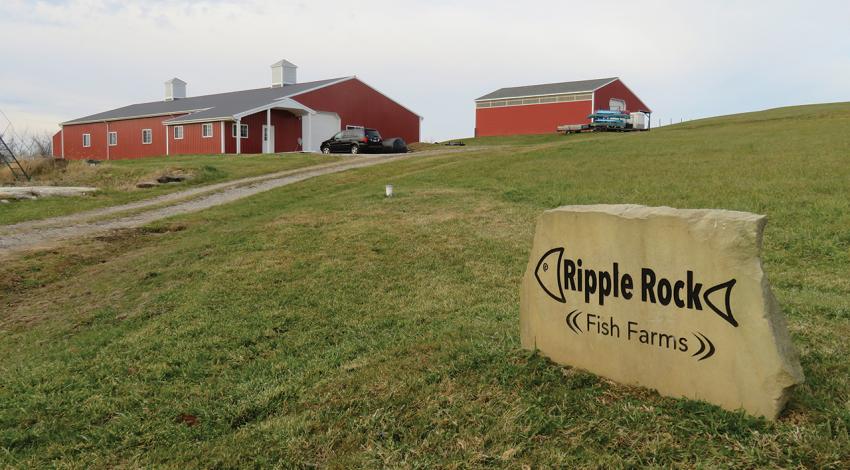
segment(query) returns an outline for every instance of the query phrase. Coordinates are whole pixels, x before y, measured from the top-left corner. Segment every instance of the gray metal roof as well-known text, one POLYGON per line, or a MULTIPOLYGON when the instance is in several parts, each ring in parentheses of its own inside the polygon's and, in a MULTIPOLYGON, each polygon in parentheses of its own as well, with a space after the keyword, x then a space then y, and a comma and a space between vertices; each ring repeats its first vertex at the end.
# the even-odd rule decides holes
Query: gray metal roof
POLYGON ((238 113, 266 105, 283 98, 302 93, 339 81, 345 80, 352 77, 339 78, 287 85, 281 87, 256 89, 175 99, 171 101, 163 101, 135 104, 83 117, 62 123, 64 124, 74 124, 172 114, 184 114, 188 112, 193 112, 192 116, 186 116, 181 119, 229 118, 238 113))
POLYGON ((477 100, 498 99, 569 93, 591 92, 619 78, 616 77, 599 79, 554 83, 514 87, 502 88, 476 99, 477 100))
POLYGON ((298 67, 296 65, 284 59, 277 62, 271 65, 271 67, 282 66, 298 67))

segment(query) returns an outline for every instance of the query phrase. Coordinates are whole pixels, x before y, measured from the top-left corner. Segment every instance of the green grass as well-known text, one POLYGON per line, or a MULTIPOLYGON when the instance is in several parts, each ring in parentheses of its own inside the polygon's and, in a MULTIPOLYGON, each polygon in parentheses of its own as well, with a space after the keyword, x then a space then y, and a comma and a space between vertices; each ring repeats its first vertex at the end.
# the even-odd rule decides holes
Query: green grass
POLYGON ((104 162, 93 167, 82 161, 70 161, 65 169, 47 167, 48 171, 35 175, 32 185, 80 186, 98 187, 101 191, 87 196, 64 198, 48 198, 36 200, 26 200, 0 205, 0 225, 69 214, 86 210, 127 203, 161 195, 192 187, 235 179, 336 161, 341 158, 336 156, 323 156, 307 154, 217 156, 209 155, 175 156, 104 162), (152 188, 142 189, 134 187, 137 182, 154 180, 157 176, 174 171, 189 173, 193 177, 182 183, 164 185, 152 188))
POLYGON ((535 145, 551 143, 555 143, 559 144, 568 141, 583 141, 594 137, 599 138, 601 134, 586 133, 565 135, 560 133, 554 133, 539 135, 492 136, 473 138, 455 139, 468 145, 490 146, 513 145, 535 145))
POLYGON ((137 467, 329 466, 334 467, 553 467, 848 468, 850 462, 850 213, 850 104, 781 110, 700 121, 644 133, 511 146, 468 153, 416 159, 327 176, 270 191, 233 204, 6 262, 0 288, 0 466, 137 467), (697 402, 662 397, 650 390, 621 386, 574 369, 559 366, 519 348, 518 293, 537 217, 548 207, 587 203, 630 203, 742 210, 768 214, 764 262, 800 353, 807 379, 778 421, 771 423, 697 402), (396 198, 382 198, 384 183, 395 184, 396 198))

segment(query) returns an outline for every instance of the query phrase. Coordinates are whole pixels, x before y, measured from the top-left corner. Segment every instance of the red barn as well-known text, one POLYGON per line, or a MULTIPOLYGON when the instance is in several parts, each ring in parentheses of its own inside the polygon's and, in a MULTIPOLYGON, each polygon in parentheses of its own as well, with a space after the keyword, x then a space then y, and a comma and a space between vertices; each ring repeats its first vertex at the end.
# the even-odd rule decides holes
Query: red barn
POLYGON ((537 85, 503 88, 476 99, 476 121, 475 136, 488 136, 554 133, 559 125, 591 123, 587 116, 598 110, 617 109, 626 112, 643 112, 648 113, 652 111, 617 77, 609 78, 537 85))
POLYGON ((230 154, 302 151, 317 152, 321 142, 343 129, 353 127, 375 128, 385 137, 400 137, 409 143, 419 142, 421 117, 355 77, 347 77, 301 83, 296 82, 296 66, 284 60, 272 65, 272 86, 264 88, 192 97, 186 97, 186 83, 176 78, 165 83, 165 100, 131 105, 61 123, 61 129, 53 138, 54 156, 59 158, 112 160, 183 154, 230 154))

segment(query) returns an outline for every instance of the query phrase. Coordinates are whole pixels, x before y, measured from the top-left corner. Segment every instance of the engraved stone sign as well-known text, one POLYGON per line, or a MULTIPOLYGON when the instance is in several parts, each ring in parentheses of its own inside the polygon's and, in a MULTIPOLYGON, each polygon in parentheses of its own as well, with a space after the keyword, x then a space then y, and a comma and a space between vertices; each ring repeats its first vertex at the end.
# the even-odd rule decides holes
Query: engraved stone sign
POLYGON ((787 401, 790 390, 804 378, 783 318, 763 270, 760 255, 766 218, 757 214, 720 210, 685 210, 628 205, 595 205, 591 206, 566 206, 545 212, 538 221, 534 243, 521 288, 521 338, 523 347, 537 350, 558 363, 574 366, 622 383, 650 387, 667 396, 704 400, 730 410, 743 409, 750 414, 775 419, 787 401))

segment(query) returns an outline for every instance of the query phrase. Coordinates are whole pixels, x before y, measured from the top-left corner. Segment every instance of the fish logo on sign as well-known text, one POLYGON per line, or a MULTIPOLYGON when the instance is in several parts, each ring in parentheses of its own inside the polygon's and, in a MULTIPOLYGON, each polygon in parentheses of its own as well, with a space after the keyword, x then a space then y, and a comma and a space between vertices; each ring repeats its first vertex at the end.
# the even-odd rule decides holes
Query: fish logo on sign
POLYGON ((574 291, 589 304, 591 298, 598 298, 599 305, 603 305, 607 297, 621 297, 627 300, 633 299, 644 302, 656 303, 694 310, 702 310, 703 303, 721 318, 734 327, 738 327, 738 323, 733 314, 731 306, 731 292, 736 283, 734 278, 707 289, 700 295, 703 285, 695 281, 693 272, 687 271, 686 280, 670 280, 658 277, 652 269, 643 268, 637 284, 630 274, 620 272, 618 263, 613 263, 612 271, 599 271, 582 266, 582 259, 574 261, 564 257, 565 250, 562 246, 548 251, 539 259, 534 273, 539 285, 548 296, 561 303, 567 303, 567 291, 574 291), (718 297, 722 295, 722 308, 718 306, 718 297))
POLYGON ((564 252, 564 248, 555 248, 547 252, 542 256, 537 265, 535 271, 535 276, 542 289, 551 297, 561 303, 566 303, 565 293, 562 287, 562 280, 559 267, 560 267, 564 252))

